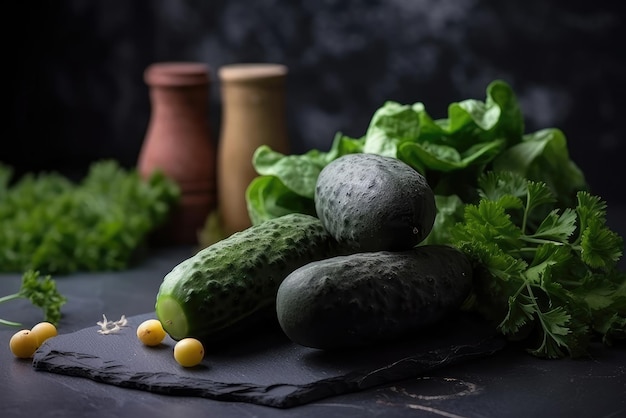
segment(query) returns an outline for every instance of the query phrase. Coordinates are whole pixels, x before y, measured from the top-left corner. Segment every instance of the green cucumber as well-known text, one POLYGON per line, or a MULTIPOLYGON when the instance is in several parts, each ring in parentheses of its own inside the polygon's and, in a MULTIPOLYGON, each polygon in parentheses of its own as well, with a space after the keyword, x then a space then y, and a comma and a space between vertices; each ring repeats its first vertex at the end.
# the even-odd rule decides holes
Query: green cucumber
POLYGON ((308 264, 294 271, 282 282, 277 293, 276 307, 279 324, 287 336, 294 342, 304 346, 321 349, 338 349, 364 346, 400 338, 415 336, 421 330, 438 322, 454 310, 458 310, 471 290, 473 268, 467 257, 462 252, 452 247, 435 245, 423 245, 411 250, 400 252, 373 252, 334 257, 308 264))
POLYGON ((437 211, 434 195, 424 176, 405 163, 395 158, 373 154, 357 153, 343 156, 333 161, 323 168, 317 179, 314 198, 317 215, 330 233, 339 241, 355 248, 362 252, 387 251, 400 251, 410 249, 424 240, 432 229, 437 211))
POLYGON ((167 333, 175 340, 192 337, 205 341, 219 340, 243 332, 257 322, 272 317, 276 324, 275 307, 276 292, 283 279, 294 270, 310 262, 344 254, 338 242, 330 236, 317 217, 301 214, 289 214, 259 224, 237 233, 202 250, 173 268, 165 277, 158 291, 155 307, 157 316, 167 333))

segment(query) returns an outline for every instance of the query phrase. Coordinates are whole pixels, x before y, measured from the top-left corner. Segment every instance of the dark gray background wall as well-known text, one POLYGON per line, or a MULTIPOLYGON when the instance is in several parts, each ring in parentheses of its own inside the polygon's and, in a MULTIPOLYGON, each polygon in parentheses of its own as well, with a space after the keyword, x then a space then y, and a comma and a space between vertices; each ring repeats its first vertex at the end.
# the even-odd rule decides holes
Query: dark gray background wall
MULTIPOLYGON (((486 85, 495 78, 507 80, 518 94, 526 116, 527 132, 546 127, 561 127, 568 139, 572 157, 583 169, 595 192, 615 203, 626 203, 620 180, 626 146, 625 98, 626 92, 626 18, 620 1, 596 0, 592 2, 531 0, 230 0, 226 1, 182 0, 85 1, 77 0, 13 5, 4 17, 15 24, 5 52, 7 103, 0 161, 13 166, 18 174, 28 171, 53 170, 79 176, 94 159, 117 158, 125 167, 134 165, 142 142, 150 112, 147 89, 141 76, 146 66, 155 61, 187 60, 207 62, 213 69, 213 76, 221 65, 237 62, 278 62, 288 65, 288 111, 290 136, 295 153, 314 148, 327 149, 337 130, 356 137, 363 134, 374 111, 387 99, 405 103, 424 102, 433 118, 446 117, 448 103, 468 98, 484 99, 486 85)), ((211 121, 215 139, 219 132, 220 103, 218 86, 214 82, 211 93, 211 121)))

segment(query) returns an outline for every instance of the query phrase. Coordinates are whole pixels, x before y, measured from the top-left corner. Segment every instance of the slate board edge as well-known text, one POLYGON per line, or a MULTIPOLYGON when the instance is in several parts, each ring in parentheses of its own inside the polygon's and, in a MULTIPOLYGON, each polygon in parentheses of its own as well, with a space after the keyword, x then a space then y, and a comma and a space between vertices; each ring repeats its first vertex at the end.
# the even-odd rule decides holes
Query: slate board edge
POLYGON ((348 376, 319 381, 309 387, 301 387, 290 395, 284 397, 283 401, 273 407, 288 408, 309 403, 330 397, 352 393, 412 378, 418 377, 424 373, 446 368, 450 366, 490 356, 503 349, 506 345, 506 341, 502 337, 494 336, 482 340, 476 344, 456 346, 451 350, 458 354, 449 355, 450 349, 432 350, 424 358, 420 359, 409 357, 400 360, 387 367, 379 369, 369 373, 355 373, 348 376), (326 392, 322 392, 319 387, 313 389, 313 386, 323 386, 331 389, 326 392), (343 387, 339 390, 332 390, 333 385, 343 387))
MULTIPOLYGON (((62 353, 52 350, 46 351, 46 344, 38 351, 33 361, 34 370, 90 379, 96 382, 132 389, 142 390, 169 396, 192 396, 221 401, 253 403, 278 408, 291 408, 334 396, 347 394, 418 376, 423 373, 491 355, 502 349, 506 344, 502 338, 494 336, 470 345, 461 345, 428 352, 424 358, 407 357, 388 366, 368 373, 356 372, 348 376, 338 377, 318 381, 313 384, 302 386, 279 384, 268 387, 261 387, 253 384, 241 383, 235 387, 231 384, 224 384, 206 379, 204 381, 214 388, 227 388, 228 392, 209 388, 205 385, 197 387, 174 385, 164 380, 163 384, 147 383, 140 373, 118 373, 114 375, 92 368, 76 367, 67 367, 56 363, 55 359, 71 357, 84 357, 89 355, 78 353, 62 353), (288 395, 272 396, 271 392, 276 389, 287 390, 288 395), (250 401, 252 393, 255 401, 250 401)), ((161 377, 167 377, 167 373, 163 373, 161 377)))

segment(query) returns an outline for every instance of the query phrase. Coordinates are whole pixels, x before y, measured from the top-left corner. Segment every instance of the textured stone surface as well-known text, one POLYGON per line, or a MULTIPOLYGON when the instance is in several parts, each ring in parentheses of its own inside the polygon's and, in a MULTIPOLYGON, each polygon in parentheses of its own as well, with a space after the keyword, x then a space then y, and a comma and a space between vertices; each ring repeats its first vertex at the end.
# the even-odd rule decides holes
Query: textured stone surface
POLYGON ((364 390, 374 386, 415 376, 447 366, 491 355, 504 347, 503 341, 493 335, 492 331, 467 318, 458 320, 420 340, 378 347, 374 349, 331 354, 294 345, 280 332, 266 334, 233 346, 207 347, 204 362, 193 368, 182 368, 174 361, 172 350, 175 342, 168 337, 159 347, 145 347, 136 339, 136 328, 142 321, 154 317, 153 312, 128 318, 128 325, 117 334, 99 335, 95 326, 48 340, 36 353, 33 362, 35 368, 61 374, 86 378, 112 385, 171 395, 194 396, 227 401, 237 401, 282 408, 291 407, 336 395, 364 390))

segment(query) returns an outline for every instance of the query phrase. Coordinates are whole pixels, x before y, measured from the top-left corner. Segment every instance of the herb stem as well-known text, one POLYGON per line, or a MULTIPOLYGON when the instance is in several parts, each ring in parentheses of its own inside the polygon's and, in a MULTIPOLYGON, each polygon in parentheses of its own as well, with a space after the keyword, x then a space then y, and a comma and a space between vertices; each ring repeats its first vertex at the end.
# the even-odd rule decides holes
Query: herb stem
POLYGON ((530 243, 541 244, 549 244, 562 246, 566 244, 565 243, 547 239, 535 238, 533 236, 523 235, 519 238, 522 240, 530 243))
POLYGON ((23 296, 19 293, 15 293, 15 294, 8 295, 1 297, 0 298, 0 303, 1 303, 16 299, 20 298, 23 296))
POLYGON ((520 255, 525 253, 529 253, 534 254, 537 250, 536 248, 532 247, 524 247, 514 250, 512 250, 509 252, 513 255, 520 255))
POLYGON ((526 236, 526 231, 528 216, 529 211, 530 207, 530 200, 531 198, 530 193, 526 192, 526 204, 523 213, 523 217, 521 227, 521 229, 523 236, 526 236))
MULTIPOLYGON (((23 297, 20 293, 14 293, 16 294, 5 295, 7 296, 0 297, 0 303, 1 303, 16 299, 23 297)), ((1 318, 0 319, 0 324, 14 327, 21 326, 21 323, 5 320, 1 318)))

